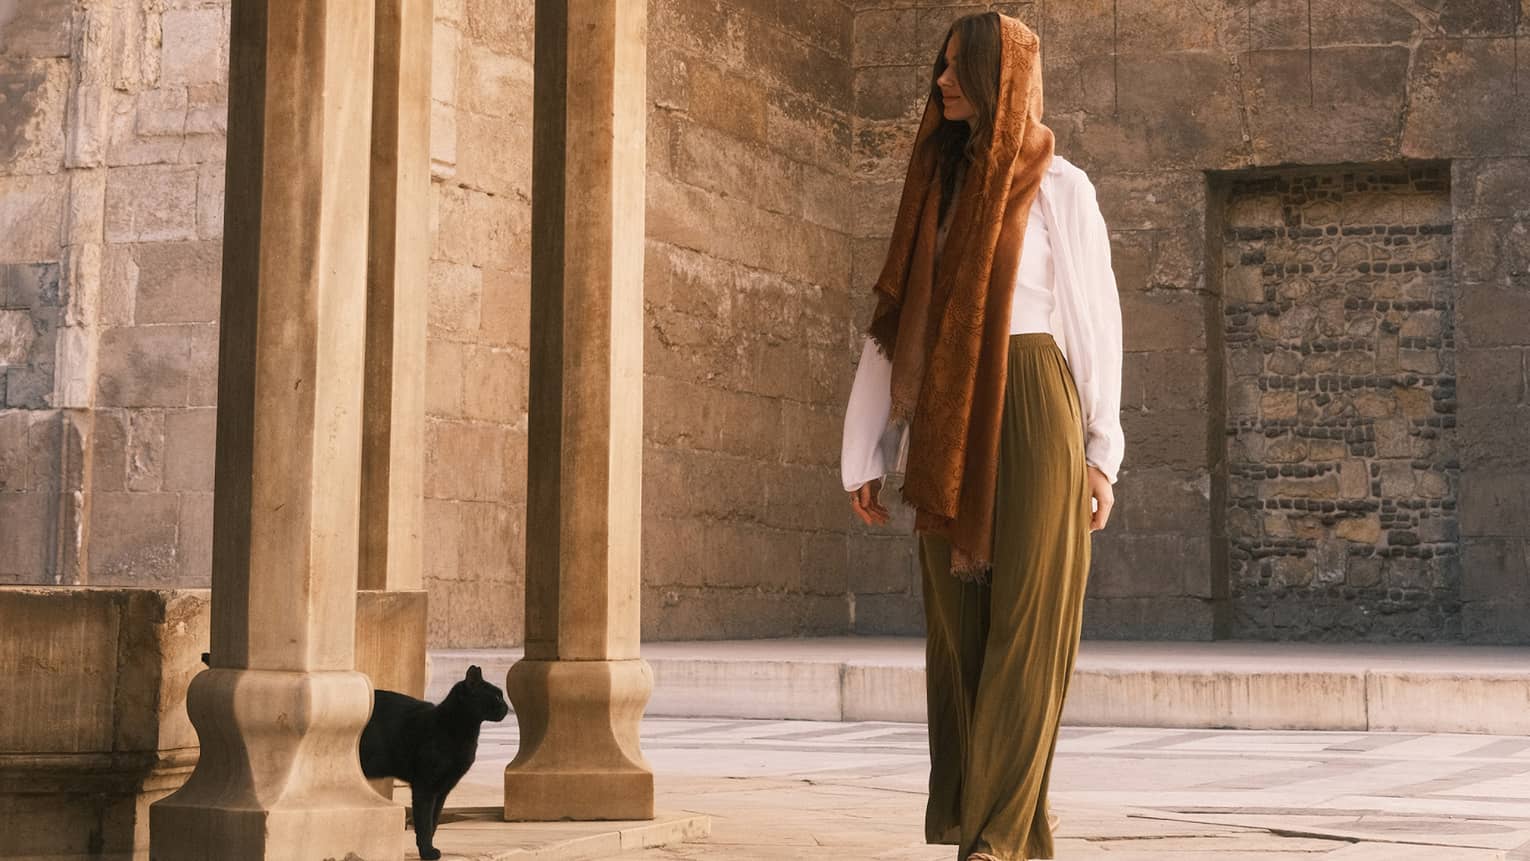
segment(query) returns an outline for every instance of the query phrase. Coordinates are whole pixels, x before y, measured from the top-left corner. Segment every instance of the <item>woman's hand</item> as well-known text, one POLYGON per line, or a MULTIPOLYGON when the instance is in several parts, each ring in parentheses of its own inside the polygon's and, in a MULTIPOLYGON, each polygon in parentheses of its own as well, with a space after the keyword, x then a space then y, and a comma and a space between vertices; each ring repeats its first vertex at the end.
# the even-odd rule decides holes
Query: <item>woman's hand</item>
POLYGON ((1087 471, 1090 494, 1094 502, 1095 508, 1090 521, 1090 532, 1104 529, 1114 502, 1112 486, 1105 474, 1095 466, 1089 465, 1087 471))
POLYGON ((878 502, 878 493, 882 483, 882 479, 873 479, 850 493, 852 507, 865 523, 869 525, 884 525, 889 519, 889 515, 885 507, 878 502))

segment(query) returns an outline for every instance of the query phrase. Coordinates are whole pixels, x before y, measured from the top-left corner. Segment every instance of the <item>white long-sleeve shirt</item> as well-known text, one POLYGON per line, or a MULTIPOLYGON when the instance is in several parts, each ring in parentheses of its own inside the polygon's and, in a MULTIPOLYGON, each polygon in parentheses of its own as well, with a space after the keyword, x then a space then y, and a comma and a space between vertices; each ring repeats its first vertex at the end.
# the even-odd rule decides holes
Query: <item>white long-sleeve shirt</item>
MULTIPOLYGON (((1122 352, 1119 298, 1110 259, 1109 237, 1092 184, 1083 170, 1055 154, 1028 217, 1012 305, 1011 333, 1042 331, 1053 335, 1069 364, 1083 409, 1086 463, 1098 468, 1115 484, 1125 445, 1119 418, 1122 352)), ((896 462, 903 426, 889 426, 892 365, 867 337, 846 410, 840 471, 847 492, 887 474, 887 465, 896 462)))

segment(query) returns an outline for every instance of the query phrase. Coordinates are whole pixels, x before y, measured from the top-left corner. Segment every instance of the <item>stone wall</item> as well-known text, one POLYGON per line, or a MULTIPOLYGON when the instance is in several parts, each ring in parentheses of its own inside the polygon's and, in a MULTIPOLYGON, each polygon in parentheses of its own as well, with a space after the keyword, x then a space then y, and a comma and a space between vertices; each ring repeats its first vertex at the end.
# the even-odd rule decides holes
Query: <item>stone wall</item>
POLYGON ((70 3, 65 0, 41 0, 0 8, 0 295, 0 355, 6 381, 0 401, 0 582, 165 585, 206 582, 210 546, 211 474, 228 20, 223 4, 183 0, 157 4, 70 3))
MULTIPOLYGON (((1085 631, 1093 637, 1388 637, 1521 641, 1530 636, 1530 76, 1516 46, 1527 32, 1521 5, 1512 0, 1311 4, 1001 3, 1042 35, 1048 118, 1060 151, 1092 176, 1110 231, 1125 320, 1124 422, 1128 442, 1111 528, 1097 536, 1085 631), (1426 212, 1380 223, 1450 232, 1413 233, 1409 251, 1449 255, 1447 268, 1429 272, 1453 308, 1344 308, 1439 370, 1374 399, 1369 388, 1309 393, 1280 365, 1279 317, 1249 312, 1263 363, 1250 378, 1241 345, 1242 254, 1315 254, 1238 236, 1239 216, 1279 165, 1318 183, 1350 172, 1441 169, 1439 189, 1418 189, 1426 212), (1343 450, 1304 436, 1302 460, 1279 450, 1292 389, 1260 390, 1270 415, 1242 416, 1248 384, 1294 381, 1297 412, 1351 402, 1343 450), (1455 362, 1454 414, 1428 452, 1404 461, 1398 421, 1451 404, 1448 365, 1455 362), (1338 477, 1334 511, 1296 509, 1294 486, 1338 477), (1345 509, 1345 465, 1357 494, 1363 463, 1371 511, 1345 509), (1354 589, 1376 569, 1369 598, 1330 583, 1337 552, 1354 589), (1363 425, 1359 402, 1402 411, 1363 425), (1405 612, 1378 622, 1366 609, 1393 602, 1405 612), (1406 463, 1409 494, 1392 494, 1406 463)), ((906 511, 889 528, 866 529, 851 517, 836 478, 840 421, 932 61, 948 22, 976 6, 898 0, 650 0, 644 633, 649 638, 917 632, 921 625, 914 544, 906 511)), ((226 4, 188 0, 0 3, 0 582, 206 585, 225 100, 226 4)), ((433 645, 503 646, 520 640, 526 439, 532 0, 436 0, 432 156, 426 578, 433 645)), ((1338 274, 1306 297, 1289 296, 1291 316, 1316 315, 1310 298, 1339 290, 1359 301, 1382 301, 1375 273, 1338 274)), ((1272 276, 1259 290, 1294 291, 1300 280, 1272 276)))
MULTIPOLYGON (((848 166, 851 148, 849 9, 840 3, 655 0, 650 7, 649 201, 644 634, 651 637, 753 636, 846 631, 855 613, 847 561, 877 571, 880 559, 850 548, 893 544, 852 536, 836 481, 840 413, 850 382, 848 166)), ((228 21, 226 0, 120 4, 47 0, 0 19, 4 175, 0 177, 0 356, 7 386, 0 421, 0 582, 200 586, 208 583, 228 21)), ((432 196, 427 403, 426 559, 433 645, 514 645, 522 634, 530 248, 531 0, 437 0, 432 83, 432 196)), ((864 621, 880 612, 874 594, 862 603, 864 621)))
MULTIPOLYGON (((1525 365, 1530 339, 1530 83, 1516 52, 1530 25, 1514 0, 1324 4, 1289 1, 1252 4, 993 3, 1026 21, 1042 38, 1047 121, 1057 134, 1057 151, 1090 173, 1112 235, 1112 258, 1122 296, 1126 356, 1122 405, 1127 446, 1111 528, 1095 536, 1085 635, 1103 637, 1465 638, 1484 642, 1530 639, 1530 470, 1525 365), (1265 272, 1240 262, 1270 240, 1237 232, 1271 166, 1296 166, 1293 182, 1342 182, 1343 176, 1431 177, 1379 224, 1401 231, 1344 241, 1431 267, 1388 272, 1265 272), (1374 332, 1323 357, 1371 365, 1365 384, 1306 389, 1286 347, 1324 341, 1327 319, 1374 332), (1340 439, 1297 436, 1320 413, 1347 435, 1340 439), (1247 291, 1273 291, 1276 305, 1252 309, 1247 291), (1335 483, 1332 511, 1310 501, 1335 483), (1371 374, 1402 381, 1402 388, 1370 387, 1371 374), (1355 307, 1333 306, 1334 295, 1355 298, 1355 307)), ((856 247, 852 283, 856 296, 875 279, 934 53, 947 24, 972 5, 870 0, 856 4, 856 247)), ((1326 239, 1283 236, 1269 258, 1306 260, 1326 239)), ((1386 188, 1330 202, 1335 210, 1381 206, 1386 188)), ((1285 212, 1247 227, 1286 229, 1285 212)), ((901 567, 884 572, 887 584, 907 582, 901 567)), ((1327 237, 1330 214, 1314 213, 1327 237)))
POLYGON ((1349 639, 1424 639, 1459 636, 1461 589, 1458 517, 1459 453, 1456 435, 1456 289, 1450 265, 1452 234, 1447 166, 1429 165, 1408 170, 1362 169, 1314 174, 1302 169, 1255 178, 1243 173, 1229 183, 1222 246, 1224 349, 1228 446, 1226 532, 1229 544, 1230 595, 1237 631, 1262 638, 1316 631, 1349 639))

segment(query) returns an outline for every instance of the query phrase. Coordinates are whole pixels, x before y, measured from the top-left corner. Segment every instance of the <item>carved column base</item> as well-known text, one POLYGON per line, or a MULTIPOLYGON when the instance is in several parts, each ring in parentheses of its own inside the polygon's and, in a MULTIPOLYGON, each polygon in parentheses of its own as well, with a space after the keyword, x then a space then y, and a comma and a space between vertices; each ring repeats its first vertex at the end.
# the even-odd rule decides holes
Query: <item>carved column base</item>
POLYGON ((520 749, 505 772, 505 817, 507 821, 596 820, 643 820, 654 818, 653 772, 639 749, 640 720, 653 687, 653 673, 645 660, 608 661, 518 661, 508 673, 507 690, 520 726, 520 749))
POLYGON ((371 709, 370 685, 363 674, 346 670, 309 673, 217 668, 200 673, 190 685, 186 708, 202 742, 200 760, 184 787, 150 808, 154 861, 201 859, 283 861, 330 858, 358 861, 395 861, 403 855, 403 808, 379 797, 364 780, 358 757, 358 738, 371 709))

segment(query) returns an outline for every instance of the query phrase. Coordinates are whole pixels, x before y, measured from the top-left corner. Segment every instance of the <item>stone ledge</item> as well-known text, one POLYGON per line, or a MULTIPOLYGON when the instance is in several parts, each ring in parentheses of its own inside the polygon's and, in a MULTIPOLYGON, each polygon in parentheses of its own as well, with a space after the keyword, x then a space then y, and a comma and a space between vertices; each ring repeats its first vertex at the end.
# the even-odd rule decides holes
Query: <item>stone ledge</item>
MULTIPOLYGON (((1530 734, 1530 647, 1449 645, 1274 643, 1242 641, 1194 642, 1085 641, 1082 645, 1064 717, 1071 725, 1530 734)), ((655 672, 655 688, 646 713, 651 716, 780 719, 925 721, 922 638, 839 637, 787 640, 664 642, 644 644, 643 655, 655 672)), ((470 662, 480 664, 491 679, 502 680, 519 650, 445 650, 432 653, 427 698, 439 699, 470 662)))
MULTIPOLYGON (((625 852, 702 840, 710 836, 710 817, 684 812, 657 812, 652 821, 552 822, 504 822, 502 807, 447 807, 443 814, 443 821, 436 834, 436 847, 441 850, 443 861, 577 861, 615 856, 625 852)), ((417 860, 419 854, 412 847, 404 857, 417 860)))

